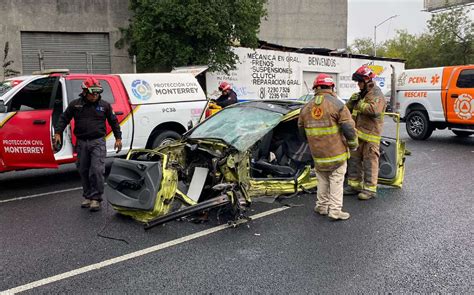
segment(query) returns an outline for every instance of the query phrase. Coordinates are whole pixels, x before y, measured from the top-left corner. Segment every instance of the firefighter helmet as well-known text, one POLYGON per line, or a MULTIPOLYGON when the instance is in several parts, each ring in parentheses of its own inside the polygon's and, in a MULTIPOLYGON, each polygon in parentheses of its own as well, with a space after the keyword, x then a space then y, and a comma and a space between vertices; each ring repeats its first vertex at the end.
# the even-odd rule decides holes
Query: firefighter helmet
POLYGON ((103 92, 103 89, 98 79, 91 77, 89 77, 84 80, 81 86, 82 88, 92 94, 93 93, 99 93, 99 94, 103 92))
POLYGON ((363 65, 357 69, 356 72, 354 72, 352 76, 352 80, 358 82, 364 82, 372 80, 376 76, 374 72, 366 65, 363 65))
POLYGON ((224 81, 225 82, 221 82, 219 85, 218 89, 221 91, 223 91, 231 89, 231 85, 228 83, 224 81))
POLYGON ((318 86, 325 86, 334 87, 335 85, 333 78, 330 75, 322 73, 317 76, 313 83, 313 89, 314 89, 318 86))

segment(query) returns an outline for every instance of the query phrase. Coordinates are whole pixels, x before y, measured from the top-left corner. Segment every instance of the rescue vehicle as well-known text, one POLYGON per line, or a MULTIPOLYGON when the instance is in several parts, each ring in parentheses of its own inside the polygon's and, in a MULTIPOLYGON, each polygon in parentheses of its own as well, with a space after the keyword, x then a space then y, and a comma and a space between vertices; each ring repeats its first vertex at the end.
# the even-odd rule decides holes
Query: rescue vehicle
POLYGON ((20 81, 1 84, 6 85, 4 91, 0 95, 0 172, 33 168, 55 168, 62 164, 74 162, 76 158, 74 146, 76 140, 72 130, 74 122, 64 131, 62 146, 56 150, 53 145, 54 127, 68 103, 80 95, 82 82, 88 77, 93 77, 99 80, 103 88, 102 98, 110 103, 121 125, 123 149, 119 154, 114 151, 114 139, 110 126, 107 125, 107 157, 127 154, 130 149, 145 148, 153 148, 179 138, 187 130, 189 125, 197 124, 206 102, 206 97, 198 82, 193 75, 184 73, 134 74, 69 74, 65 69, 36 75, 22 76, 19 80, 14 78, 10 81, 20 81))
POLYGON ((401 114, 402 121, 406 121, 406 128, 410 137, 416 140, 423 140, 429 138, 435 129, 443 129, 448 128, 456 135, 462 137, 466 137, 474 134, 474 65, 464 65, 462 66, 453 66, 406 70, 400 73, 397 79, 396 98, 396 111, 401 114))

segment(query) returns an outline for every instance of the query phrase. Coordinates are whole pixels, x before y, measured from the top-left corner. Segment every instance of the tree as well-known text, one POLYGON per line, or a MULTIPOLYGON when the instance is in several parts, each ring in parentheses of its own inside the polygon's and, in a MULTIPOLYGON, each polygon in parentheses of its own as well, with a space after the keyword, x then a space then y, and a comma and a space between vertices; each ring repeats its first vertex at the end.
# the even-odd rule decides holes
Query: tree
POLYGON ((122 39, 115 45, 120 48, 126 43, 130 44, 129 51, 130 55, 137 55, 137 65, 140 71, 169 70, 173 67, 202 64, 209 65, 210 70, 225 71, 235 68, 235 64, 238 58, 232 51, 232 46, 238 43, 246 47, 255 48, 258 44, 258 33, 261 19, 266 13, 264 6, 267 0, 163 0, 159 1, 143 0, 130 0, 130 8, 134 13, 128 28, 122 29, 122 39))
POLYGON ((5 42, 4 50, 4 54, 2 66, 3 70, 3 77, 6 78, 20 74, 20 72, 10 68, 14 61, 9 59, 8 54, 9 56, 9 42, 5 42))
POLYGON ((405 59, 405 64, 406 68, 414 68, 429 67, 436 62, 433 57, 433 54, 429 53, 438 49, 432 45, 432 37, 426 33, 418 35, 409 34, 406 30, 399 30, 394 38, 387 40, 384 44, 387 49, 385 55, 385 57, 405 59))
MULTIPOLYGON (((398 31, 395 37, 385 42, 377 47, 378 56, 404 59, 406 61, 405 65, 407 69, 414 68, 432 67, 452 65, 469 64, 474 62, 473 54, 474 50, 473 45, 473 22, 469 15, 470 9, 460 6, 454 6, 445 11, 434 13, 431 18, 427 23, 427 32, 417 35, 410 34, 405 30, 398 31)), ((361 39, 356 39, 350 47, 353 52, 363 54, 373 54, 371 47, 373 43, 371 38, 363 38, 361 39)))
POLYGON ((470 9, 462 6, 453 6, 445 12, 433 14, 431 18, 428 22, 428 28, 431 35, 432 35, 434 44, 437 45, 439 50, 436 56, 436 65, 455 65, 472 63, 474 61, 473 56, 474 49, 473 46, 473 31, 474 25, 470 16, 470 9))
MULTIPOLYGON (((372 55, 374 54, 374 46, 373 48, 374 43, 372 38, 361 38, 355 39, 351 45, 349 46, 349 50, 355 54, 372 55)), ((385 54, 386 49, 384 45, 385 44, 377 44, 377 55, 380 56, 384 56, 385 54)))

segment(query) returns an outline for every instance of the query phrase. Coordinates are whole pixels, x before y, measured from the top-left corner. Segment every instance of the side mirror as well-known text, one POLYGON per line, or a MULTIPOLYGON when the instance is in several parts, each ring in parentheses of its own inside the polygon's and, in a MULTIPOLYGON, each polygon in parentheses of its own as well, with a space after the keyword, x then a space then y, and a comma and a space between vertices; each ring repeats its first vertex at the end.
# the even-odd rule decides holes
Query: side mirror
POLYGON ((5 113, 7 112, 7 108, 3 100, 0 100, 0 113, 5 113))
POLYGON ((188 131, 192 129, 194 126, 193 127, 193 122, 194 121, 190 120, 187 125, 187 129, 188 131))

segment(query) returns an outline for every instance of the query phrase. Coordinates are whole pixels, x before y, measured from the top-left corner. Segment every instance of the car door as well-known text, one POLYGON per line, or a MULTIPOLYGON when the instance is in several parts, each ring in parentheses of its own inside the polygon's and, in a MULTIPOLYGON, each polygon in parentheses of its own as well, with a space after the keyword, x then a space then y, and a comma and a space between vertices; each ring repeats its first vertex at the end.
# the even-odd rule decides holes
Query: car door
POLYGON ((401 188, 404 180, 406 150, 404 141, 400 140, 400 115, 395 113, 385 113, 386 128, 388 132, 384 132, 380 144, 380 149, 378 183, 395 187, 401 188), (396 122, 395 126, 390 126, 386 123, 391 123, 391 119, 396 122))
POLYGON ((52 125, 51 121, 53 110, 55 94, 58 89, 59 81, 59 77, 39 77, 26 85, 5 102, 7 109, 7 113, 1 114, 0 131, 0 154, 4 170, 8 170, 20 168, 53 168, 57 167, 52 146, 52 125))
POLYGON ((470 125, 474 125, 474 68, 458 68, 453 72, 448 91, 446 101, 447 115, 447 119, 449 123, 470 125))
MULTIPOLYGON (((131 145, 132 138, 133 124, 131 109, 128 103, 127 95, 118 77, 110 75, 94 75, 95 78, 99 80, 103 89, 101 96, 102 99, 110 103, 117 118, 121 126, 123 150, 120 154, 115 154, 114 147, 115 140, 111 128, 108 123, 106 124, 107 132, 106 140, 107 146, 107 156, 126 154, 131 145)), ((66 77, 66 82, 68 102, 70 102, 74 99, 78 98, 82 90, 81 86, 83 81, 90 76, 82 75, 71 75, 66 77)), ((72 130, 74 130, 74 120, 71 123, 72 130)), ((75 137, 73 134, 73 145, 76 141, 75 137)))

